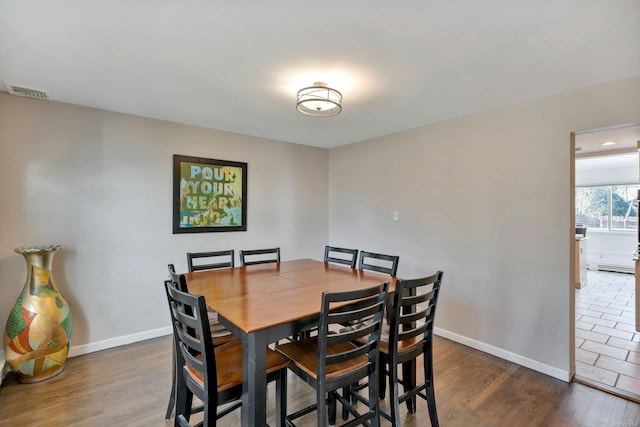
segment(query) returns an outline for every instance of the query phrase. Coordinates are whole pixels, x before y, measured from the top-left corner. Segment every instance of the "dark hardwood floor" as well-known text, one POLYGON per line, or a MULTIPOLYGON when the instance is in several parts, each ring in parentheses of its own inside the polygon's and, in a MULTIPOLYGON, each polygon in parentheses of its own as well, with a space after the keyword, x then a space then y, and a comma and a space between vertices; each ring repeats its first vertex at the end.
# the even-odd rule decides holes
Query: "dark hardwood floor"
MULTIPOLYGON (((603 427, 640 426, 640 405, 577 383, 566 383, 436 336, 435 353, 436 398, 441 426, 558 426, 603 427)), ((10 373, 0 388, 0 426, 89 426, 172 426, 174 421, 164 421, 171 374, 171 338, 169 336, 69 359, 65 370, 55 378, 36 384, 18 384, 10 373)), ((313 390, 290 374, 288 409, 292 412, 315 399, 313 390)), ((426 403, 419 400, 417 414, 408 414, 403 406, 404 427, 429 426, 426 403)), ((222 427, 239 425, 239 410, 219 422, 222 427)), ((273 421, 274 391, 269 389, 268 419, 273 421)), ((300 425, 315 425, 314 413, 301 420, 300 425)), ((390 425, 383 419, 382 426, 390 425)))

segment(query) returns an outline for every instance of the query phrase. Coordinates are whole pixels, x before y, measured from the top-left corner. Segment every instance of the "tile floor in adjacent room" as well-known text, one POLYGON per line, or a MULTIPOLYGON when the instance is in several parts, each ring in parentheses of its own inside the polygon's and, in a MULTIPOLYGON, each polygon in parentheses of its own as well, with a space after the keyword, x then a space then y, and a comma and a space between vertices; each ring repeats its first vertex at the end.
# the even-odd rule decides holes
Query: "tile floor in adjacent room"
POLYGON ((640 400, 640 332, 635 332, 635 276, 631 274, 596 271, 587 271, 587 284, 580 289, 576 289, 576 375, 616 389, 636 400, 640 400))

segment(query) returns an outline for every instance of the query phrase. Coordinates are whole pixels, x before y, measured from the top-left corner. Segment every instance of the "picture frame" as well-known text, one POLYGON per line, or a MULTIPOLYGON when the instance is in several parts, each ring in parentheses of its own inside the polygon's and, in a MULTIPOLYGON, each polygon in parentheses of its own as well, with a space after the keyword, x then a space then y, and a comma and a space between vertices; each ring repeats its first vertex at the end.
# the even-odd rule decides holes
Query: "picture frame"
POLYGON ((224 232, 247 231, 247 163, 173 154, 173 234, 209 232, 224 232))

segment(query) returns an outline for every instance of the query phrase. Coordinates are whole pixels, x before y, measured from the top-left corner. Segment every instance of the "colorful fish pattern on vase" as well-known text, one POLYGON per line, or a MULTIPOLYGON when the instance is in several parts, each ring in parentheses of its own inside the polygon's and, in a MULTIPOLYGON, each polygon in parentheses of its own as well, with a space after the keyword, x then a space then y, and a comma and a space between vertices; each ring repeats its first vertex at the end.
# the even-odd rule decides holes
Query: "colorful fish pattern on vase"
POLYGON ((67 303, 58 290, 52 274, 52 264, 54 253, 63 247, 59 245, 49 245, 14 249, 25 257, 27 264, 27 278, 23 289, 9 315, 4 333, 4 346, 6 361, 21 383, 33 383, 51 378, 62 371, 70 348, 73 332, 72 316, 67 303))

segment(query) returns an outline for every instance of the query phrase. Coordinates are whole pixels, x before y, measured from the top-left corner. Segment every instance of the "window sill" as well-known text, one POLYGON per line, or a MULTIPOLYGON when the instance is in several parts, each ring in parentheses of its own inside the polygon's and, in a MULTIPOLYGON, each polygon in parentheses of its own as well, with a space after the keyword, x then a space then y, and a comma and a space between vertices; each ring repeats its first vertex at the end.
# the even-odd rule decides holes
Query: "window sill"
POLYGON ((615 230, 595 229, 589 228, 587 232, 587 236, 591 234, 591 235, 595 234, 600 235, 613 235, 630 236, 634 236, 639 232, 636 230, 615 230))

